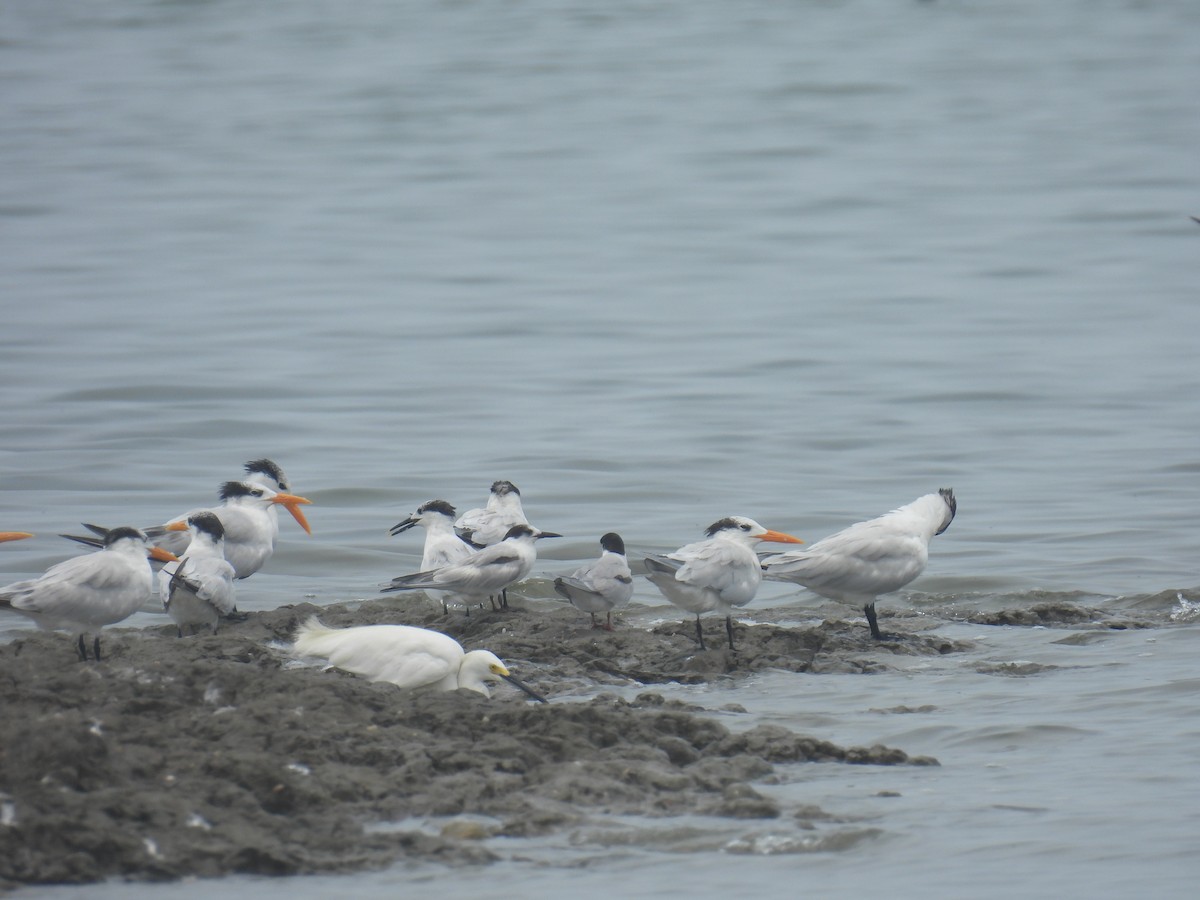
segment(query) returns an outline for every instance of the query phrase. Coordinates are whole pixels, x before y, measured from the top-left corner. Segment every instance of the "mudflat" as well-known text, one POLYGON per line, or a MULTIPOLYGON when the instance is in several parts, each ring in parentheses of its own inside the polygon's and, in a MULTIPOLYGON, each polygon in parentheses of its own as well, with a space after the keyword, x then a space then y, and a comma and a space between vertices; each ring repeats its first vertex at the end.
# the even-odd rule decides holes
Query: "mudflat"
POLYGON ((663 622, 663 611, 627 611, 612 633, 590 628, 586 616, 553 602, 514 603, 510 610, 442 613, 440 606, 409 600, 285 606, 223 625, 219 633, 178 637, 173 626, 106 630, 103 661, 81 663, 66 634, 31 632, 0 649, 0 884, 83 883, 106 879, 165 880, 236 873, 273 875, 355 871, 411 857, 477 865, 496 858, 479 837, 544 835, 599 814, 820 819, 819 808, 785 809, 753 786, 773 777, 779 766, 808 762, 880 765, 937 764, 890 747, 845 747, 771 725, 731 731, 713 711, 673 701, 635 686, 741 677, 767 668, 806 672, 873 670, 881 652, 938 655, 959 649, 941 637, 909 630, 893 642, 875 643, 861 623, 833 622, 797 628, 738 624, 731 652, 720 619, 705 619, 707 652, 696 646, 694 618, 663 622), (412 692, 293 659, 288 648, 297 625, 315 613, 330 627, 397 622, 442 630, 470 649, 489 648, 551 703, 539 704, 502 682, 489 699, 475 692, 412 692), (420 819, 445 821, 440 831, 402 825, 420 819))

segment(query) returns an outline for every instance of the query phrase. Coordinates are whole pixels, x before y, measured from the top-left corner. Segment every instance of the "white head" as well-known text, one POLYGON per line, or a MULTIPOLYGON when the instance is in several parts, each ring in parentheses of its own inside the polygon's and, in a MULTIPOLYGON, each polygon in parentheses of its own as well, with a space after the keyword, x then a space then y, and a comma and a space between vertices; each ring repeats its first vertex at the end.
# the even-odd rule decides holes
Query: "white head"
POLYGON ((458 688, 471 690, 490 697, 490 692, 487 682, 495 682, 505 677, 509 677, 509 671, 502 661, 488 650, 474 650, 465 654, 460 664, 458 676, 458 688))
POLYGON ((486 683, 505 680, 539 702, 546 703, 546 699, 514 677, 502 661, 490 651, 482 650, 474 650, 465 654, 460 664, 458 679, 458 688, 472 690, 490 697, 490 691, 486 683))

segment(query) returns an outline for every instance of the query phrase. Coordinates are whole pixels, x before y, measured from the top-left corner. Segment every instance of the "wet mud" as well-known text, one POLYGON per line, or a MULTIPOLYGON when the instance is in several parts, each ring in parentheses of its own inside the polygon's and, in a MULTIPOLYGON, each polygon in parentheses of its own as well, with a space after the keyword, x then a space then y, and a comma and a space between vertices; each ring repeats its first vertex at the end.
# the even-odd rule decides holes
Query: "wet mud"
POLYGON ((876 671, 893 655, 937 655, 962 649, 940 637, 909 629, 876 643, 861 622, 828 622, 808 627, 736 624, 736 652, 727 648, 722 620, 705 620, 709 651, 698 651, 692 619, 672 621, 659 610, 625 613, 612 633, 591 629, 578 611, 546 602, 445 616, 438 604, 410 601, 288 606, 228 624, 218 633, 177 638, 174 626, 105 631, 103 661, 79 663, 69 635, 32 632, 0 648, 0 886, 111 879, 166 880, 237 873, 274 875, 355 871, 413 858, 475 865, 495 858, 481 837, 545 835, 603 814, 665 817, 691 814, 739 819, 791 818, 802 825, 825 817, 819 809, 787 810, 754 788, 786 766, 811 762, 875 765, 937 765, 890 747, 845 747, 770 725, 733 731, 720 720, 737 715, 736 706, 720 714, 665 699, 653 685, 739 678, 770 668, 804 673, 876 671), (419 693, 294 661, 286 651, 297 624, 316 612, 331 627, 399 621, 444 630, 468 648, 489 648, 552 703, 535 705, 504 683, 488 699, 472 692, 419 693), (440 833, 402 823, 438 817, 448 820, 440 833))

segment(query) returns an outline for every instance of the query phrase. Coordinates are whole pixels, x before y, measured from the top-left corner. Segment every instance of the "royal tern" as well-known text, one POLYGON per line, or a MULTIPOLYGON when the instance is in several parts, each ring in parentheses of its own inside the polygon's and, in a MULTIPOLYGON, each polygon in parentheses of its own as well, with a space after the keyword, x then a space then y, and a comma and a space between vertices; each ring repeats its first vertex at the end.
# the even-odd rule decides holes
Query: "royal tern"
POLYGON ((0 589, 0 605, 30 617, 40 628, 69 630, 78 635, 77 649, 81 660, 87 660, 85 634, 94 634, 93 648, 95 660, 100 660, 100 629, 104 626, 120 622, 141 608, 153 596, 153 573, 147 557, 167 561, 174 560, 175 556, 159 548, 149 546, 146 534, 132 526, 108 529, 100 552, 72 558, 55 565, 38 578, 9 585, 0 589))
POLYGON ((769 579, 799 584, 824 597, 847 603, 862 604, 873 638, 881 639, 874 604, 878 596, 897 590, 915 579, 927 565, 929 540, 948 528, 956 513, 956 500, 952 489, 940 489, 882 516, 852 525, 817 542, 807 549, 770 555, 763 558, 762 565, 769 579))
POLYGON ((333 666, 375 681, 388 682, 407 689, 455 690, 464 688, 491 697, 487 681, 506 680, 540 702, 548 702, 514 677, 500 659, 487 650, 464 651, 457 641, 439 632, 405 625, 373 625, 336 629, 326 627, 314 615, 298 628, 293 647, 294 655, 323 658, 333 666))
MULTIPOLYGON (((220 520, 224 530, 224 550, 226 559, 232 564, 239 579, 248 577, 260 569, 274 552, 275 541, 273 536, 277 529, 272 527, 269 511, 274 505, 283 505, 295 514, 297 505, 312 503, 308 499, 294 495, 275 491, 263 485, 249 482, 225 482, 218 493, 223 505, 205 510, 193 510, 189 516, 197 512, 211 512, 220 520)), ((174 520, 163 527, 170 533, 184 532, 188 530, 187 518, 174 520)), ((158 541, 159 545, 179 554, 166 539, 158 541)), ((296 519, 307 526, 301 515, 296 519)))
POLYGON ((0 542, 16 541, 33 537, 34 535, 30 533, 20 532, 0 532, 0 542))
POLYGON ((556 592, 567 599, 578 609, 590 614, 593 627, 612 631, 611 614, 613 609, 625 606, 633 594, 633 581, 631 571, 626 559, 624 542, 618 534, 610 532, 602 536, 600 543, 603 551, 598 559, 579 568, 569 576, 555 578, 554 587, 556 592), (606 613, 606 621, 604 625, 597 624, 596 613, 606 613))
MULTIPOLYGON (((270 459, 263 458, 246 462, 243 467, 246 474, 241 480, 245 484, 262 486, 278 494, 292 496, 289 480, 280 466, 270 459)), ((190 539, 185 520, 193 513, 204 510, 194 509, 167 522, 178 527, 165 537, 157 541, 158 545, 182 557, 190 539)), ((306 504, 311 501, 298 498, 281 502, 307 534, 311 534, 311 528, 300 506, 301 501, 306 504)), ((267 525, 271 546, 274 547, 279 532, 278 511, 274 504, 266 508, 267 525)))
MULTIPOLYGON (((461 563, 476 552, 476 548, 461 538, 454 530, 455 508, 445 500, 430 500, 420 506, 411 516, 392 527, 389 532, 393 537, 419 525, 425 529, 425 539, 420 571, 426 572, 461 563)), ((450 592, 431 590, 425 591, 432 599, 441 601, 445 612, 449 601, 462 602, 450 592)))
POLYGON ((696 632, 701 649, 706 649, 699 617, 704 613, 716 611, 724 614, 729 645, 733 649, 732 611, 749 603, 755 595, 764 576, 753 548, 758 542, 804 543, 799 539, 787 534, 767 529, 750 519, 738 515, 718 520, 705 531, 708 539, 687 545, 669 554, 647 556, 648 577, 673 604, 696 615, 696 632))
POLYGON ((545 537, 560 537, 556 534, 539 531, 527 525, 516 525, 511 527, 504 540, 478 551, 461 562, 432 570, 398 577, 382 588, 383 592, 432 589, 448 591, 462 597, 468 602, 481 602, 528 576, 536 562, 536 540, 545 537))
POLYGON ((211 512, 201 511, 188 516, 187 523, 191 538, 185 555, 176 563, 168 563, 158 574, 160 596, 165 610, 177 625, 180 637, 184 626, 207 626, 215 634, 220 619, 236 611, 234 583, 235 569, 224 557, 224 529, 219 518, 211 512))

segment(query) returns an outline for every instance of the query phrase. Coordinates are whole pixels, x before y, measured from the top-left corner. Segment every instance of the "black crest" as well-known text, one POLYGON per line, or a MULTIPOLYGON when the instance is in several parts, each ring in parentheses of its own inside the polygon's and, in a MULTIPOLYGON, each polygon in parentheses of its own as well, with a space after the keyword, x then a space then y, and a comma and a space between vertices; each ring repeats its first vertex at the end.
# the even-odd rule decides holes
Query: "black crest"
POLYGON ((706 529, 705 534, 710 538, 720 531, 729 530, 735 530, 750 531, 750 526, 731 517, 726 517, 712 524, 706 529))
POLYGON ((289 489, 282 469, 273 460, 262 458, 246 462, 244 469, 247 474, 259 473, 271 477, 285 492, 289 489))
POLYGON ((104 537, 104 547, 110 547, 119 540, 131 538, 143 542, 147 540, 146 536, 143 532, 136 528, 128 526, 121 526, 109 530, 104 537))
POLYGON ((429 511, 433 511, 451 518, 456 517, 456 509, 446 500, 434 500, 428 501, 417 508, 417 514, 419 515, 429 511))
POLYGON ((520 492, 512 482, 505 480, 496 480, 491 487, 491 493, 505 495, 511 493, 520 496, 520 492))
POLYGON ((937 534, 943 533, 949 526, 955 517, 957 510, 957 502, 953 490, 948 488, 941 488, 939 493, 949 508, 949 514, 937 534))
POLYGON ((228 500, 235 497, 262 496, 261 489, 243 482, 230 481, 222 484, 219 493, 220 500, 228 500))

